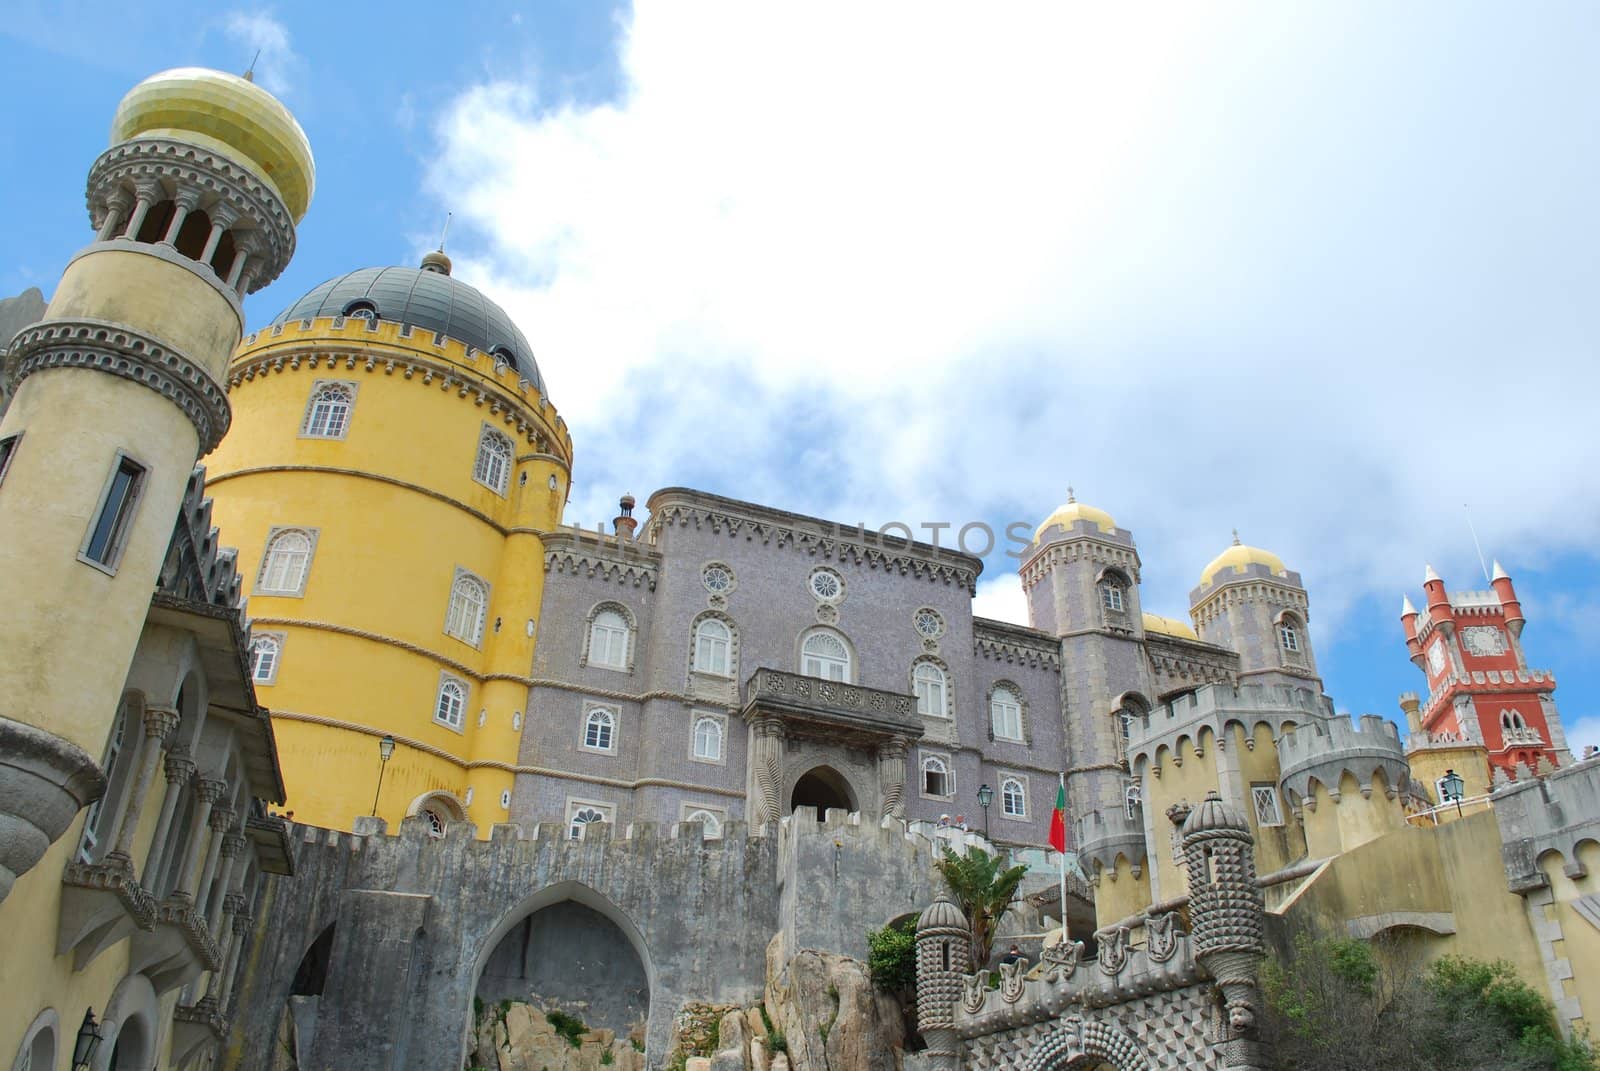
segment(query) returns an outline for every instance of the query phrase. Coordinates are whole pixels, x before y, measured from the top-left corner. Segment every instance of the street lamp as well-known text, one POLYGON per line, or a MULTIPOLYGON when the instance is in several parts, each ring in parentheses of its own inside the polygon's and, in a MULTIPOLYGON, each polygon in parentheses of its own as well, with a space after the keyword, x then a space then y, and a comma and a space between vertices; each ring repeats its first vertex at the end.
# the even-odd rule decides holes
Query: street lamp
POLYGON ((984 812, 984 822, 985 838, 989 839, 989 808, 993 800, 994 790, 985 782, 977 790, 977 799, 984 812))
POLYGON ((1441 793, 1445 798, 1440 802, 1446 802, 1453 800, 1457 803, 1458 815, 1462 814, 1462 802, 1464 795, 1464 779, 1452 769, 1448 769, 1440 782, 1441 793))
POLYGON ((380 760, 380 771, 371 814, 375 817, 385 768, 395 749, 395 740, 392 735, 386 734, 379 740, 380 760))
POLYGON ((81 1025, 77 1034, 73 1050, 72 1065, 75 1071, 83 1071, 88 1068, 104 1038, 100 1025, 96 1021, 91 1008, 87 1008, 81 1025))

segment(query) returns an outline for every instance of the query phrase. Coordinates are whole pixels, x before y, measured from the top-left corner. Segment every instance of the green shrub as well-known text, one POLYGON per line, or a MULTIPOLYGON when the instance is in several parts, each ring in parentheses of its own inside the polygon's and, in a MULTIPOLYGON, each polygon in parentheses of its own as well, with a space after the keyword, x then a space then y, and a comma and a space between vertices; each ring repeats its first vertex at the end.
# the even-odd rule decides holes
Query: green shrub
MULTIPOLYGON (((869 951, 868 964, 871 977, 877 987, 889 992, 906 993, 914 991, 916 980, 915 941, 916 917, 908 917, 876 930, 869 930, 867 936, 869 951)), ((829 995, 838 998, 835 990, 829 995)))
POLYGON ((580 1048, 582 1035, 586 1033, 588 1028, 582 1020, 558 1010, 546 1012, 546 1018, 558 1034, 566 1039, 573 1048, 580 1048))

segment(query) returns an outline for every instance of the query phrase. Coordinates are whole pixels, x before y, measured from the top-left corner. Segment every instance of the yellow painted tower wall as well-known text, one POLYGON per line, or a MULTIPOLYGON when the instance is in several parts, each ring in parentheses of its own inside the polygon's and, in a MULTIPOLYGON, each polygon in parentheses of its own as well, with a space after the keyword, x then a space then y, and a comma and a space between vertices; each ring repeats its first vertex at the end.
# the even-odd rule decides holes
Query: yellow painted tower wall
POLYGON ((397 739, 375 810, 393 826, 424 793, 446 792, 462 803, 482 836, 508 816, 500 798, 512 785, 536 635, 529 635, 543 589, 543 533, 559 524, 570 478, 571 442, 551 405, 512 368, 497 370, 492 356, 421 330, 406 338, 395 323, 326 318, 262 331, 247 341, 232 364, 233 429, 207 466, 215 520, 237 547, 255 630, 284 635, 276 681, 259 685, 262 700, 273 712, 288 792, 287 808, 301 821, 343 830, 373 809, 380 768, 378 739, 387 732, 397 739), (284 526, 315 531, 315 549, 300 598, 256 592, 269 532, 284 526), (483 643, 474 646, 443 631, 456 570, 465 569, 491 586, 483 643), (308 438, 301 434, 313 388, 328 379, 349 384, 356 394, 344 439, 308 438), (486 423, 512 439, 517 456, 505 496, 472 478, 478 445, 486 423), (433 719, 442 672, 468 683, 464 725, 458 732, 433 719))

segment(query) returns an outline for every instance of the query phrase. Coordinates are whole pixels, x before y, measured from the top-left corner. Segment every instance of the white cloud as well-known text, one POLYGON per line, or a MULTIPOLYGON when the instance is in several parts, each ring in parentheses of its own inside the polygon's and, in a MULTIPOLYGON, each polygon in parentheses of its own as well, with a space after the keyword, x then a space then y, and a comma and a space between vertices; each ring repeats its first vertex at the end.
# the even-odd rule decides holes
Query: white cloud
MULTIPOLYGON (((1144 557, 1145 603, 1179 613, 1200 570, 1235 527, 1306 574, 1321 627, 1361 594, 1415 589, 1425 558, 1463 587, 1476 567, 1460 504, 1470 499, 1487 549, 1508 559, 1580 546, 1600 521, 1600 437, 1585 433, 1600 386, 1592 310, 1600 151, 1569 136, 1600 119, 1584 56, 1594 28, 1480 11, 1452 20, 1447 48, 1433 10, 1351 6, 901 5, 665 4, 644 0, 621 41, 622 97, 599 107, 540 100, 529 85, 503 81, 467 88, 441 121, 432 189, 456 214, 455 271, 501 299, 530 336, 579 453, 572 521, 609 518, 618 492, 685 482, 843 521, 1037 521, 1063 498, 1066 484, 1134 530, 1144 557)), ((989 557, 982 605, 1016 608, 1021 595, 993 577, 1016 566, 1000 552, 989 557)))
POLYGON ((292 47, 289 33, 285 25, 270 13, 263 11, 234 11, 227 16, 224 27, 227 36, 244 47, 252 58, 259 52, 254 64, 254 78, 264 88, 276 96, 293 94, 303 74, 303 60, 292 47))
POLYGON ((978 616, 1025 625, 1029 623, 1026 597, 1016 574, 1003 572, 997 575, 983 578, 978 585, 973 602, 973 613, 978 616))

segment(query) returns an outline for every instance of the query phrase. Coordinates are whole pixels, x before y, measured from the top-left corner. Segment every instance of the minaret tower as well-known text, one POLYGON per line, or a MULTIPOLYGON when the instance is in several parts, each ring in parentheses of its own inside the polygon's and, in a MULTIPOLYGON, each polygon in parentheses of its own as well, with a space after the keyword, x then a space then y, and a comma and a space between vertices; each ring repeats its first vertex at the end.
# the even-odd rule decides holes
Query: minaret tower
POLYGON ((1286 568, 1282 560, 1272 552, 1241 543, 1235 531, 1232 544, 1207 565, 1196 588, 1190 593, 1191 615, 1200 639, 1234 650, 1240 657, 1239 683, 1278 684, 1322 690, 1308 633, 1308 598, 1299 574, 1286 568))
POLYGON ((288 263, 314 185, 314 163, 304 133, 282 104, 247 79, 209 70, 177 69, 154 76, 132 89, 115 111, 109 147, 89 169, 87 199, 94 238, 68 264, 42 320, 17 334, 8 363, 16 391, 0 425, 0 576, 7 577, 0 684, 0 898, 65 830, 76 812, 104 789, 98 764, 191 472, 230 426, 224 386, 227 363, 243 332, 242 296, 270 283, 288 263))

